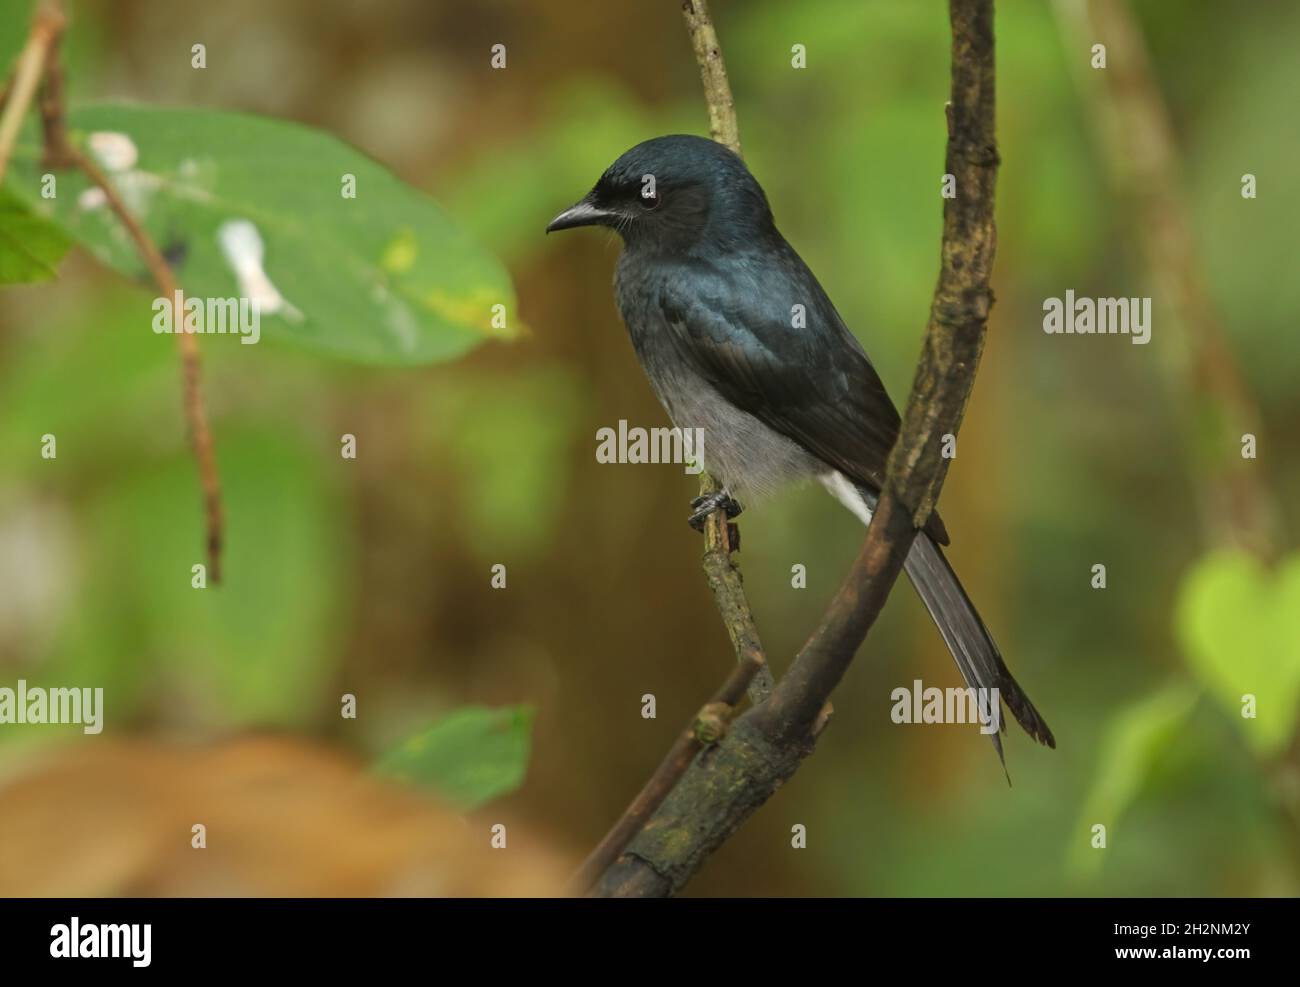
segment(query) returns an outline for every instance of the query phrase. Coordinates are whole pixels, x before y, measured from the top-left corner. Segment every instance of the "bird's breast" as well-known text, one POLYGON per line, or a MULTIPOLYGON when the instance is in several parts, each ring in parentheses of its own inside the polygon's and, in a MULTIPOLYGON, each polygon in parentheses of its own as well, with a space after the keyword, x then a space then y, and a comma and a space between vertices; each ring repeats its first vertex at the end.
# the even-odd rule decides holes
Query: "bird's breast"
POLYGON ((658 282, 635 265, 620 263, 616 276, 616 299, 635 351, 648 380, 674 425, 700 437, 704 467, 738 496, 762 497, 794 481, 823 473, 826 467, 801 447, 726 399, 698 370, 677 341, 683 334, 670 326, 658 302, 658 282))

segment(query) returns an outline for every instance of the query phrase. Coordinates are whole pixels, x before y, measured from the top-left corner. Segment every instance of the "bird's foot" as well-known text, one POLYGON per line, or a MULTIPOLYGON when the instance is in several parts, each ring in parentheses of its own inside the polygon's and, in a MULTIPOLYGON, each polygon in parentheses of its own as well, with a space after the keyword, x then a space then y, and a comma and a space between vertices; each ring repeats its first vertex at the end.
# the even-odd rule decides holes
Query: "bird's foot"
POLYGON ((688 522, 692 528, 698 532, 702 532, 708 516, 718 509, 724 510, 728 519, 734 518, 742 514, 743 508, 725 489, 716 492, 699 496, 692 500, 691 505, 693 512, 690 516, 688 522))

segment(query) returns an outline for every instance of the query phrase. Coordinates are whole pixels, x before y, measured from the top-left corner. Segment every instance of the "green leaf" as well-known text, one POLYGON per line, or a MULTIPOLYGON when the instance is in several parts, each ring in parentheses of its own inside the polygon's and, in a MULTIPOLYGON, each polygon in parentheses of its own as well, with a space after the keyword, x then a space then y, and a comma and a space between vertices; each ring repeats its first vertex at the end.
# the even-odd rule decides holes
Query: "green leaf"
POLYGON ((1115 830, 1123 814, 1141 793, 1193 709, 1197 693, 1186 684, 1176 683, 1165 687, 1119 713, 1108 724, 1099 746, 1096 774, 1088 794, 1069 850, 1069 870, 1080 876, 1096 872, 1106 851, 1091 846, 1091 827, 1100 824, 1106 827, 1108 841, 1114 838, 1115 830))
POLYGON ((530 741, 534 710, 526 705, 493 709, 471 705, 452 712, 427 729, 413 736, 379 760, 375 770, 403 781, 429 788, 446 800, 466 810, 475 808, 518 787, 524 779, 530 752, 530 741))
POLYGON ((1184 579, 1176 606, 1177 634, 1192 670, 1243 731, 1253 750, 1265 755, 1280 750, 1294 734, 1300 712, 1300 556, 1288 557, 1271 571, 1246 553, 1224 552, 1204 557, 1184 579), (1254 716, 1242 715, 1251 712, 1249 699, 1253 696, 1254 716))
MULTIPOLYGON (((489 337, 511 338, 520 330, 512 284, 499 262, 460 231, 434 202, 335 137, 297 124, 241 114, 195 109, 97 104, 74 109, 69 116, 73 138, 97 156, 134 215, 174 262, 183 290, 197 298, 262 297, 260 334, 360 361, 379 364, 420 364, 453 358, 489 337), (342 195, 348 175, 355 177, 355 199, 342 195), (243 277, 237 273, 230 250, 242 257, 243 277), (261 273, 273 288, 256 287, 261 273)), ((40 199, 39 135, 31 125, 16 151, 7 187, 111 267, 132 278, 145 279, 144 267, 120 224, 79 171, 60 172, 57 199, 40 199)))
POLYGON ((34 214, 9 191, 0 188, 0 284, 28 283, 54 279, 57 266, 72 242, 60 229, 34 214))

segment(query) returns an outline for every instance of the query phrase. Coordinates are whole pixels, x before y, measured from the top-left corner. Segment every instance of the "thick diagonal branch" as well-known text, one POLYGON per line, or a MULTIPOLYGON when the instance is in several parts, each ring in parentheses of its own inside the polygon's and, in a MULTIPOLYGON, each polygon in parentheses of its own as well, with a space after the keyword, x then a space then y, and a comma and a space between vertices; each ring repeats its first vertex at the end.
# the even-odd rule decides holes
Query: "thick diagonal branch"
POLYGON ((913 539, 933 511, 951 461, 941 453, 946 438, 957 434, 973 387, 993 299, 991 277, 996 245, 994 198, 998 160, 995 132, 995 84, 992 0, 951 0, 952 44, 952 82, 945 173, 955 176, 956 197, 945 201, 940 273, 932 304, 922 352, 897 441, 890 455, 885 484, 861 553, 823 621, 774 692, 767 714, 779 722, 783 735, 794 737, 808 728, 849 665, 902 568, 913 539))
POLYGON ((948 463, 941 453, 944 436, 956 434, 970 395, 992 304, 990 278, 996 242, 993 209, 998 158, 994 136, 994 49, 992 0, 949 0, 952 35, 952 84, 946 164, 956 179, 957 198, 945 200, 941 268, 916 376, 882 492, 862 550, 820 624, 768 699, 738 719, 722 742, 703 751, 616 863, 604 875, 593 893, 610 896, 663 896, 679 890, 715 850, 790 777, 813 748, 819 714, 883 606, 919 527, 925 523, 941 490, 948 463))
POLYGON ((571 881, 571 892, 583 895, 620 855, 627 845, 672 790, 700 751, 721 739, 729 728, 734 712, 755 674, 765 667, 760 656, 754 655, 736 666, 726 681, 679 735, 658 768, 599 845, 590 853, 571 881))

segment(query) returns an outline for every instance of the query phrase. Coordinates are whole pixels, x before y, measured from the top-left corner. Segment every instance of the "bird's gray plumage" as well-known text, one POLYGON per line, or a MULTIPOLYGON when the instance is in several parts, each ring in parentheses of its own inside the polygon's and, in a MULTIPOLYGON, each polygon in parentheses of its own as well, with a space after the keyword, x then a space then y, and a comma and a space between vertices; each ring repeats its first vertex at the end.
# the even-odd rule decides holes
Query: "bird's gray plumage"
MULTIPOLYGON (((883 482, 887 460, 901 420, 876 371, 811 271, 777 230, 763 191, 738 156, 712 141, 685 135, 648 140, 619 157, 584 200, 555 220, 550 228, 597 223, 615 228, 626 242, 614 277, 617 302, 639 360, 675 426, 702 430, 704 466, 741 500, 767 494, 792 481, 816 478, 866 521, 883 482), (654 198, 645 197, 646 176, 653 176, 654 198)), ((938 626, 968 687, 998 690, 1017 720, 1038 740, 1054 747, 1051 731, 1006 668, 994 641, 940 550, 949 537, 936 512, 918 536, 905 565, 909 578, 938 626)))

